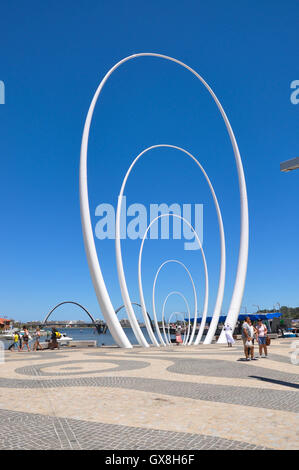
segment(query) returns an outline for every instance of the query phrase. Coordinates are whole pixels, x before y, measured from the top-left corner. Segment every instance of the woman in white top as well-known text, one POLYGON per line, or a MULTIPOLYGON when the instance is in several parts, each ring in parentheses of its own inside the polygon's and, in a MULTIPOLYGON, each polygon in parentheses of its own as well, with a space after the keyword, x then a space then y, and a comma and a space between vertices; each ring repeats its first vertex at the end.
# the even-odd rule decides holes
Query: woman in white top
POLYGON ((260 357, 262 357, 262 352, 264 348, 264 353, 266 358, 268 357, 267 354, 267 347, 266 343, 267 331, 267 327, 262 322, 262 320, 258 320, 258 324, 257 329, 258 333, 259 353, 260 357))
POLYGON ((232 335, 232 329, 230 325, 228 324, 227 323, 224 327, 225 334, 228 345, 228 347, 232 347, 232 343, 233 345, 235 342, 232 335))
POLYGON ((250 317, 246 317, 246 319, 243 324, 242 327, 242 337, 244 346, 244 350, 245 356, 247 361, 253 360, 257 360, 254 356, 254 336, 257 335, 257 331, 252 324, 250 317), (251 355, 251 358, 249 358, 249 355, 251 355))

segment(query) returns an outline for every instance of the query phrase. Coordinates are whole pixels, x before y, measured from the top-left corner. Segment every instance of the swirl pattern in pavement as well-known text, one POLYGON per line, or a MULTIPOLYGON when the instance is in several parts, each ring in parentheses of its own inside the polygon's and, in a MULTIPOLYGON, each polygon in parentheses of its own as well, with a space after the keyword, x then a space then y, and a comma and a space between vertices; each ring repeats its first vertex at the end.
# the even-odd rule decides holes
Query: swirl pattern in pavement
POLYGON ((101 360, 100 364, 98 360, 86 360, 68 361, 47 363, 35 365, 33 366, 31 365, 16 369, 15 372, 19 374, 34 376, 63 376, 78 375, 78 372, 53 372, 45 371, 45 369, 53 367, 57 367, 58 368, 63 365, 79 364, 86 363, 95 363, 99 366, 104 363, 112 364, 116 364, 116 367, 112 367, 107 369, 98 369, 90 371, 80 370, 80 375, 87 375, 93 373, 106 373, 111 371, 115 372, 120 371, 125 371, 137 369, 141 369, 149 366, 151 364, 145 361, 121 360, 110 358, 112 359, 101 360))

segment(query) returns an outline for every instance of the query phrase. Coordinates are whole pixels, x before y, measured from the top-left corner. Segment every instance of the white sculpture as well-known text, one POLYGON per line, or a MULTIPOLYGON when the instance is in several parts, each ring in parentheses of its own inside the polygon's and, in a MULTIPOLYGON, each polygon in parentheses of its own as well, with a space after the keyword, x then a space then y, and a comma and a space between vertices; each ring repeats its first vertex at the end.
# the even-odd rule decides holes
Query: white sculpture
MULTIPOLYGON (((121 60, 110 69, 102 80, 96 91, 89 108, 84 127, 81 146, 80 167, 80 202, 82 229, 86 254, 92 280, 101 310, 111 333, 118 346, 128 348, 132 347, 120 324, 114 311, 112 303, 105 284, 96 250, 91 222, 88 195, 87 170, 87 157, 89 132, 95 106, 102 90, 107 80, 116 69, 127 61, 137 58, 149 56, 171 61, 185 68, 198 78, 208 91, 214 100, 222 116, 230 138, 234 153, 238 174, 240 195, 241 217, 240 244, 237 270, 233 292, 228 313, 227 320, 234 329, 240 310, 245 285, 248 255, 249 226, 247 193, 244 173, 241 158, 235 137, 228 119, 218 99, 213 91, 201 76, 193 69, 177 59, 165 55, 154 53, 139 53, 127 57, 121 60)), ((135 316, 130 307, 131 303, 126 291, 122 291, 126 300, 126 307, 138 339, 144 346, 148 345, 140 329, 135 316)), ((225 336, 223 330, 218 341, 225 344, 225 336)), ((189 343, 192 343, 195 330, 193 329, 189 343)), ((221 296, 219 294, 218 305, 219 309, 221 296)), ((212 327, 217 326, 215 319, 212 327)))
MULTIPOLYGON (((198 317, 197 316, 197 306, 198 304, 197 299, 197 295, 195 285, 192 277, 190 272, 183 262, 177 260, 167 260, 161 264, 156 273, 153 285, 152 294, 152 301, 154 321, 156 331, 162 345, 165 345, 164 341, 160 333, 160 330, 158 324, 155 301, 155 293, 157 280, 160 272, 164 266, 170 263, 175 263, 181 265, 184 269, 188 275, 192 285, 194 298, 194 318, 198 317)), ((140 298, 142 298, 144 303, 144 300, 141 275, 141 268, 140 271, 140 277, 139 288, 140 298)), ((170 295, 179 292, 175 291, 167 295, 164 304, 170 295)), ((188 340, 190 333, 190 324, 187 329, 189 329, 188 334, 188 340)), ((144 304, 144 308, 146 311, 145 302, 144 304)), ((162 318, 163 316, 163 307, 162 309, 162 318)), ((183 295, 179 293, 181 296, 183 295)))
MULTIPOLYGON (((144 346, 148 345, 140 329, 136 319, 130 298, 126 282, 123 265, 121 249, 120 233, 121 229, 120 224, 122 203, 125 189, 128 178, 131 172, 141 157, 146 155, 150 151, 154 149, 167 148, 178 150, 193 160, 201 170, 209 186, 214 202, 217 214, 219 229, 221 250, 220 271, 217 297, 212 320, 205 343, 210 344, 213 338, 217 327, 222 305, 224 292, 225 282, 226 259, 225 244, 225 238, 222 218, 220 209, 216 195, 210 179, 199 161, 188 151, 180 147, 167 144, 158 144, 150 147, 142 151, 134 160, 131 164, 123 180, 120 192, 118 197, 118 201, 116 215, 115 240, 117 268, 120 286, 123 299, 132 328, 135 334, 136 338, 140 345, 144 346)), ((200 332, 196 339, 195 344, 199 344, 203 331, 201 327, 200 332)), ((151 332, 148 332, 154 345, 158 345, 156 339, 151 332)))
MULTIPOLYGON (((165 328, 165 310, 166 304, 169 298, 173 295, 177 295, 181 297, 183 299, 187 309, 188 317, 188 326, 187 331, 185 331, 183 343, 185 345, 187 344, 190 333, 191 322, 190 311, 189 305, 186 298, 185 297, 181 292, 177 291, 171 291, 166 297, 163 303, 162 312, 162 326, 164 337, 166 341, 166 343, 170 344, 169 335, 169 328, 168 331, 168 342, 167 339, 165 328)), ((170 316, 168 322, 168 326, 170 323, 171 317, 175 314, 177 314, 183 317, 184 322, 185 322, 185 318, 183 314, 180 312, 173 312, 170 316)))

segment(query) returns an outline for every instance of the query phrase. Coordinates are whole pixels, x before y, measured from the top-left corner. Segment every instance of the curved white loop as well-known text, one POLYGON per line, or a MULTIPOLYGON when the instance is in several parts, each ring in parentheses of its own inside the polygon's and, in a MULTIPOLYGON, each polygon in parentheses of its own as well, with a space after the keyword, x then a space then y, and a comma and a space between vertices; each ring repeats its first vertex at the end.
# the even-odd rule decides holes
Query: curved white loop
MULTIPOLYGON (((170 333, 170 325, 171 319, 173 316, 174 315, 181 315, 183 318, 184 323, 186 323, 183 315, 181 312, 172 312, 168 320, 168 341, 171 346, 172 342, 171 344, 170 333)), ((185 338, 186 334, 185 332, 184 337, 183 345, 185 345, 185 338)))
MULTIPOLYGON (((102 90, 106 82, 113 72, 121 65, 130 60, 135 58, 148 56, 160 58, 173 62, 183 67, 188 70, 201 81, 212 97, 216 104, 222 116, 230 138, 234 153, 237 169, 239 182, 241 213, 241 218, 240 243, 238 264, 234 288, 228 313, 227 320, 234 329, 240 309, 245 285, 248 256, 249 225, 248 214, 248 206, 246 186, 244 172, 241 158, 235 137, 229 121, 218 99, 213 91, 201 76, 193 69, 177 59, 164 55, 156 53, 138 53, 124 58, 112 67, 103 78, 94 95, 89 108, 86 119, 83 132, 81 145, 80 166, 79 186, 81 219, 84 242, 87 259, 92 280, 101 310, 113 337, 119 346, 126 347, 132 347, 119 322, 115 314, 105 283, 100 266, 95 246, 91 222, 88 195, 87 170, 87 157, 89 133, 95 106, 102 90)), ((222 332, 218 342, 225 342, 224 330, 222 332)))
MULTIPOLYGON (((167 260, 161 264, 156 273, 154 280, 152 292, 152 298, 153 314, 155 327, 157 335, 160 340, 161 344, 165 346, 165 343, 162 337, 158 323, 155 302, 155 295, 156 285, 159 274, 163 267, 169 263, 176 263, 180 265, 184 268, 188 275, 192 285, 193 290, 194 302, 194 316, 198 315, 197 314, 197 295, 194 282, 190 272, 186 266, 181 261, 177 260, 169 259, 171 260, 167 260)), ((144 298, 143 294, 142 285, 142 280, 139 286, 141 286, 141 292, 139 289, 140 298, 144 298)), ((188 333, 187 337, 189 340, 190 332, 190 327, 191 323, 189 321, 188 329, 188 333)), ((166 301, 168 297, 167 295, 166 301)), ((165 330, 164 333, 165 337, 165 330)))
MULTIPOLYGON (((204 252, 199 238, 197 233, 191 224, 183 217, 177 214, 171 213, 161 214, 152 220, 148 226, 144 234, 140 248, 139 254, 138 265, 138 279, 140 298, 140 302, 142 306, 142 311, 145 324, 150 336, 150 331, 153 335, 146 313, 146 309, 143 292, 141 272, 141 265, 144 242, 148 232, 152 225, 159 219, 165 217, 175 217, 183 221, 192 231, 199 245, 202 256, 204 268, 205 280, 205 292, 203 312, 201 324, 198 335, 202 332, 204 328, 207 314, 208 306, 209 288, 208 273, 206 261, 204 252)), ((197 318, 197 303, 195 306, 195 311, 193 327, 191 335, 188 344, 192 344, 194 336, 196 330, 197 318)))
MULTIPOLYGON (((184 344, 186 344, 188 340, 190 332, 191 321, 190 310, 189 305, 185 297, 180 292, 174 291, 170 293, 169 293, 165 299, 163 304, 162 311, 162 327, 164 336, 167 343, 167 339, 165 331, 165 308, 168 298, 172 295, 178 295, 182 297, 185 303, 187 309, 188 317, 188 328, 187 333, 185 330, 184 339, 184 344)), ((185 323, 185 317, 179 312, 174 312, 172 313, 177 313, 183 316, 185 323)))
MULTIPOLYGON (((165 331, 165 320, 164 322, 165 314, 165 307, 168 300, 170 296, 174 295, 178 295, 179 296, 183 299, 187 309, 188 317, 188 326, 187 333, 185 330, 183 345, 187 344, 189 338, 191 322, 190 310, 189 305, 185 297, 181 292, 177 291, 171 291, 166 297, 163 303, 162 312, 162 323, 163 333, 166 340, 167 342, 167 339, 165 331)), ((183 315, 179 312, 174 312, 172 313, 177 313, 181 315, 183 315)), ((185 322, 185 317, 184 320, 185 322)), ((169 338, 169 333, 168 336, 169 338)))
MULTIPOLYGON (((139 327, 130 298, 127 286, 124 272, 121 248, 120 229, 121 211, 124 192, 128 178, 132 170, 140 158, 151 150, 159 148, 168 148, 180 151, 192 159, 200 169, 204 176, 209 186, 215 206, 218 220, 220 238, 221 256, 219 281, 215 307, 211 324, 207 335, 205 339, 205 344, 210 344, 214 336, 217 327, 222 305, 224 293, 226 264, 225 237, 221 212, 215 192, 211 182, 203 167, 197 159, 188 151, 178 146, 167 144, 159 144, 150 147, 142 151, 132 162, 123 180, 120 192, 118 197, 118 201, 116 215, 115 238, 116 258, 119 282, 123 299, 131 325, 136 337, 139 338, 139 344, 145 345, 145 339, 139 327)), ((199 344, 204 330, 200 329, 194 344, 199 344)), ((156 339, 152 333, 149 337, 156 346, 156 339)))

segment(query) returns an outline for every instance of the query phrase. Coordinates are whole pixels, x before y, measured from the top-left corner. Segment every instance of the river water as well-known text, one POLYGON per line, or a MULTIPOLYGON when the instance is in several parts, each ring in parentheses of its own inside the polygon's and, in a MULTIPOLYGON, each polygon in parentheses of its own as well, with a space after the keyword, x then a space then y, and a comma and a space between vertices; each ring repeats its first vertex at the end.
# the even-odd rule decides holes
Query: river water
MULTIPOLYGON (((75 341, 84 340, 96 340, 98 347, 103 345, 107 346, 116 345, 116 344, 109 330, 104 334, 99 335, 97 331, 93 326, 89 328, 58 328, 58 332, 64 333, 75 341)), ((137 345, 138 343, 133 332, 132 328, 123 328, 129 340, 133 345, 137 345)), ((149 336, 145 327, 141 329, 147 341, 151 343, 149 336)), ((5 350, 12 344, 12 340, 3 340, 5 350)), ((45 342, 46 336, 42 336, 40 340, 45 342)), ((31 348, 34 342, 34 339, 29 343, 31 348)), ((24 349, 27 350, 27 348, 24 349)))
MULTIPOLYGON (((111 346, 116 344, 109 330, 104 334, 98 334, 96 328, 92 327, 86 328, 58 328, 58 332, 64 333, 75 341, 86 340, 97 340, 97 347, 106 346, 111 346)), ((132 345, 137 345, 138 343, 133 332, 132 328, 124 328, 124 331, 132 345)), ((146 329, 147 328, 143 327, 141 329, 147 341, 152 344, 146 329)), ((8 347, 12 344, 12 340, 3 340, 4 349, 8 349, 8 347)), ((29 342, 29 346, 32 347, 34 343, 34 336, 32 332, 31 334, 33 339, 29 342)), ((41 337, 41 343, 47 339, 46 335, 41 337)), ((50 332, 52 328, 42 328, 44 329, 50 332)), ((175 335, 170 334, 171 339, 175 339, 175 335)), ((155 332, 155 336, 160 344, 160 342, 155 332)), ((168 330, 166 327, 166 333, 168 336, 168 330)), ((24 350, 28 350, 25 347, 24 350)), ((163 334, 161 331, 162 336, 163 338, 163 334)), ((202 342, 204 338, 203 335, 202 342)), ((0 340, 1 342, 1 335, 0 340)), ((184 341, 184 335, 183 338, 184 341)))

